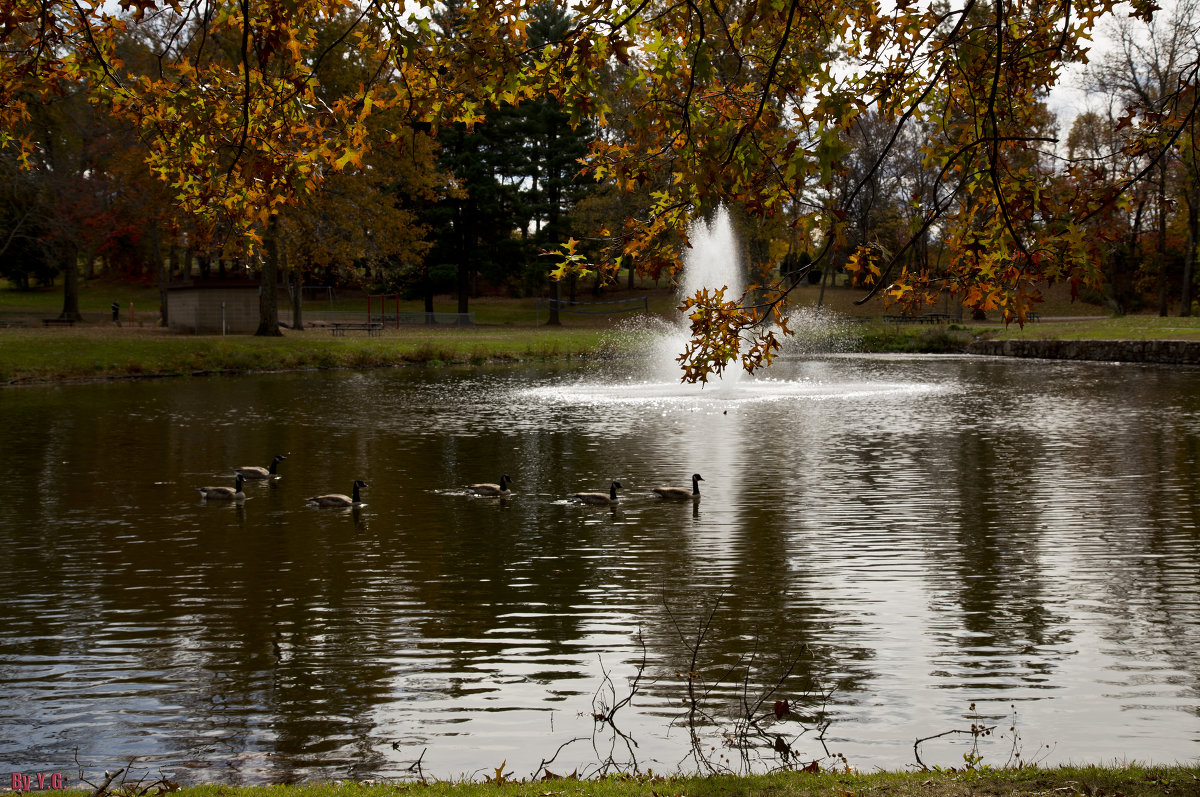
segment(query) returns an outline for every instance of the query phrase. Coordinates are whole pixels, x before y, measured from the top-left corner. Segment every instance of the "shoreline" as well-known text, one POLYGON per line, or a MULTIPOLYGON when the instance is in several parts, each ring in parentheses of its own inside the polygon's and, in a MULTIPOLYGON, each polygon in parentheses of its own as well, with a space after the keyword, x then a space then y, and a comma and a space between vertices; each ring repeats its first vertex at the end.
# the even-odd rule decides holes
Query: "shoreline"
POLYGON ((1200 341, 1178 340, 1116 340, 1004 339, 1000 340, 975 340, 967 346, 966 353, 979 355, 1060 360, 1161 364, 1200 365, 1200 341))
POLYGON ((25 789, 4 789, 13 793, 100 797, 149 797, 167 792, 194 797, 334 797, 348 793, 361 797, 394 797, 400 791, 412 797, 529 797, 532 793, 545 797, 661 797, 666 794, 678 797, 874 797, 1044 797, 1049 794, 1101 797, 1156 797, 1200 795, 1200 768, 1195 764, 1154 765, 1131 762, 1042 768, 1021 760, 1001 766, 984 765, 917 770, 860 772, 847 768, 812 769, 799 764, 789 770, 763 774, 662 775, 614 773, 604 776, 589 777, 549 775, 537 780, 514 778, 501 767, 484 781, 392 780, 345 780, 284 783, 256 786, 215 782, 183 786, 162 775, 133 782, 122 779, 125 770, 93 776, 99 783, 80 781, 78 787, 35 789, 36 775, 25 789))
MULTIPOLYGON (((249 336, 184 336, 155 332, 84 328, 68 330, 4 330, 0 335, 0 387, 69 385, 175 377, 213 377, 348 369, 359 370, 412 366, 483 365, 566 362, 588 359, 609 359, 631 353, 644 346, 644 334, 599 328, 488 328, 392 333, 376 337, 335 337, 311 333, 291 333, 272 338, 249 336)), ((960 328, 877 328, 860 335, 856 353, 954 354, 1056 360, 1200 366, 1200 340, 1149 337, 1075 338, 1069 334, 1037 338, 1002 334, 997 338, 960 328)), ((827 351, 820 342, 806 353, 816 357, 827 351)))

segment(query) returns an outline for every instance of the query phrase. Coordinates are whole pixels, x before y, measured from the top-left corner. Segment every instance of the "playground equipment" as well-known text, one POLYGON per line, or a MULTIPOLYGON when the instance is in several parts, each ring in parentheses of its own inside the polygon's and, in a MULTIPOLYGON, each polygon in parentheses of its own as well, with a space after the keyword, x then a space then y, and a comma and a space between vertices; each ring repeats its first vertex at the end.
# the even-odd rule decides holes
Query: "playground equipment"
POLYGON ((367 324, 377 323, 386 328, 398 328, 402 326, 425 325, 439 325, 474 326, 474 313, 457 313, 410 311, 400 311, 400 293, 367 295, 367 324), (378 302, 378 314, 374 311, 378 302))

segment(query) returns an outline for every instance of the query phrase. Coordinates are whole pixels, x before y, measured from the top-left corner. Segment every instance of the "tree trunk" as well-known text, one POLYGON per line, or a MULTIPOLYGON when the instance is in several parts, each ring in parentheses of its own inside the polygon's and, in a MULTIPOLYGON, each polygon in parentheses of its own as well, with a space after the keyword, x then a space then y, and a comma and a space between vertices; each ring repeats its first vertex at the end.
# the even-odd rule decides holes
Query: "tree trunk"
POLYGON ((1180 316, 1186 317, 1191 315, 1192 295, 1192 283, 1194 275, 1198 249, 1197 238, 1200 231, 1200 209, 1196 201, 1189 201, 1188 206, 1188 235, 1184 261, 1181 298, 1180 316))
POLYGON ((549 315, 547 325, 552 326, 561 326, 561 321, 559 315, 558 303, 560 299, 560 281, 552 278, 549 287, 549 315))
POLYGON ((457 223, 458 239, 458 263, 456 276, 457 306, 457 313, 464 314, 469 311, 470 271, 469 263, 470 253, 469 254, 470 244, 474 241, 473 224, 466 221, 468 214, 460 205, 457 223))
POLYGON ((425 325, 431 325, 437 324, 434 314, 434 299, 433 286, 429 271, 429 266, 427 265, 423 268, 422 275, 422 285, 423 307, 425 315, 425 325))
POLYGON ((278 221, 276 216, 271 216, 264 241, 265 251, 260 286, 260 323, 255 336, 282 336, 278 321, 278 300, 277 296, 279 265, 278 221))
POLYGON ((302 276, 298 269, 290 269, 287 261, 286 252, 282 252, 280 260, 286 272, 289 276, 289 282, 294 283, 291 296, 292 314, 292 329, 299 331, 304 331, 303 312, 303 291, 302 276))
POLYGON ((81 322, 82 318, 79 308, 79 290, 78 251, 75 243, 66 243, 62 255, 62 270, 64 278, 64 299, 63 308, 59 318, 81 322))
POLYGON ((817 306, 818 313, 820 312, 823 306, 823 301, 827 280, 832 269, 827 263, 822 268, 821 278, 817 306))
POLYGON ((164 259, 161 244, 161 232, 158 224, 153 224, 151 232, 151 252, 156 264, 155 272, 157 280, 160 305, 160 319, 159 326, 168 327, 168 297, 167 286, 169 282, 172 263, 164 259))
POLYGON ((1168 313, 1167 259, 1166 254, 1166 167, 1164 162, 1160 167, 1158 187, 1158 237, 1157 246, 1158 268, 1158 289, 1159 317, 1166 317, 1168 313))
POLYGON ((470 289, 469 270, 465 260, 465 252, 464 254, 464 262, 460 262, 457 272, 457 313, 464 314, 469 312, 469 297, 470 289))

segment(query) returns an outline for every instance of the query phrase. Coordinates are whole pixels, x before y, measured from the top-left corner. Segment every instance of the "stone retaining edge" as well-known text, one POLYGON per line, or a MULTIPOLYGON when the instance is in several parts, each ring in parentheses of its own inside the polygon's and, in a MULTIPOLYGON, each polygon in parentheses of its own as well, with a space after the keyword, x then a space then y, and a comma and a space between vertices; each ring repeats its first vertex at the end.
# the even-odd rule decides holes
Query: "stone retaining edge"
POLYGON ((1073 360, 1200 365, 1200 341, 1150 340, 977 340, 967 346, 966 353, 978 355, 1073 360))

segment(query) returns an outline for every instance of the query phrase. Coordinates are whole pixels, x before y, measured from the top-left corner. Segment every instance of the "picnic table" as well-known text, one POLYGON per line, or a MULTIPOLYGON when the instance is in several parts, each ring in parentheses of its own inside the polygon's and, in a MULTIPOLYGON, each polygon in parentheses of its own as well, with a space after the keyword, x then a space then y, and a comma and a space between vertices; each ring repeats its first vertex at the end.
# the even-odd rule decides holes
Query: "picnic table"
POLYGON ((383 325, 381 322, 372 321, 370 322, 330 322, 329 326, 332 336, 344 336, 347 331, 366 331, 369 336, 376 336, 382 333, 383 325))

